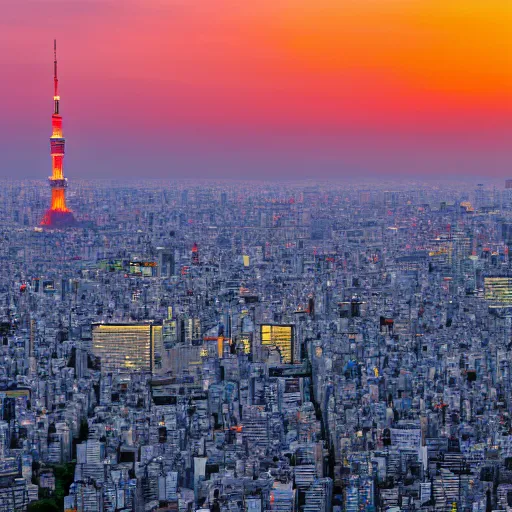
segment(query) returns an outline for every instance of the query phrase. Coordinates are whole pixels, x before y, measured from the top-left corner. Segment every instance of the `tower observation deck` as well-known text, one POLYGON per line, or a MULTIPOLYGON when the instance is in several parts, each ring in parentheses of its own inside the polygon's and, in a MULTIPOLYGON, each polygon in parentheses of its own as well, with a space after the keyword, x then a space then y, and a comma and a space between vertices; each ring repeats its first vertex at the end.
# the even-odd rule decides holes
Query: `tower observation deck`
POLYGON ((52 163, 52 174, 49 178, 49 182, 52 194, 50 207, 46 212, 41 222, 42 226, 61 228, 75 225, 76 221, 72 212, 66 205, 65 191, 67 186, 67 181, 64 175, 63 168, 63 164, 65 149, 65 141, 62 130, 62 117, 60 113, 60 98, 58 90, 57 64, 56 47, 56 40, 54 40, 54 111, 52 117, 52 134, 50 140, 50 144, 52 163))

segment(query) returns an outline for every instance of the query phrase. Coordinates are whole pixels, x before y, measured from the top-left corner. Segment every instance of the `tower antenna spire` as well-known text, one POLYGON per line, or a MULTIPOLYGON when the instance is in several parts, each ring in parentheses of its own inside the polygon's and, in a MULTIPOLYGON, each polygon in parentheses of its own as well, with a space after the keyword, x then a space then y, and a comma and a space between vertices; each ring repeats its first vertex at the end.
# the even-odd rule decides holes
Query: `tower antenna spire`
POLYGON ((57 67, 57 50, 56 39, 54 39, 54 101, 58 101, 58 86, 57 67))

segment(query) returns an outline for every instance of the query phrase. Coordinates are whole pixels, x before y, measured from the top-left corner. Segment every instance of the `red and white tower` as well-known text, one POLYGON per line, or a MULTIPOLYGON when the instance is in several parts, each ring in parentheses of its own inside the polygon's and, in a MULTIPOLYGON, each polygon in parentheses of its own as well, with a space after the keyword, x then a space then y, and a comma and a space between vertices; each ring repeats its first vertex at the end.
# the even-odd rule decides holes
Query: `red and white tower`
POLYGON ((52 162, 52 176, 49 177, 49 183, 52 191, 51 206, 46 212, 41 222, 41 226, 54 227, 67 227, 77 224, 72 212, 66 205, 65 191, 67 186, 67 180, 64 176, 63 165, 65 145, 65 141, 62 130, 62 117, 60 114, 60 97, 58 91, 56 40, 54 40, 54 112, 52 116, 52 135, 50 139, 50 143, 52 162))

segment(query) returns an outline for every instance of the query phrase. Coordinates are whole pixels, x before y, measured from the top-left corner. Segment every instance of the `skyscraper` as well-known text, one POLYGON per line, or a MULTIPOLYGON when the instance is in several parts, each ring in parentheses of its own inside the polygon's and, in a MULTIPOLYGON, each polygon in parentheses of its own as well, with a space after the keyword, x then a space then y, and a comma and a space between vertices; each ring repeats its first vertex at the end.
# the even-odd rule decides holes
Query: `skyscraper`
POLYGON ((162 344, 162 325, 144 324, 93 324, 92 333, 92 349, 95 356, 100 357, 102 373, 129 372, 139 371, 146 372, 152 372, 154 368, 155 348, 159 348, 162 344))
POLYGON ((261 346, 270 346, 278 349, 280 353, 282 362, 288 364, 293 363, 294 343, 294 325, 277 325, 265 324, 260 326, 261 332, 261 346))

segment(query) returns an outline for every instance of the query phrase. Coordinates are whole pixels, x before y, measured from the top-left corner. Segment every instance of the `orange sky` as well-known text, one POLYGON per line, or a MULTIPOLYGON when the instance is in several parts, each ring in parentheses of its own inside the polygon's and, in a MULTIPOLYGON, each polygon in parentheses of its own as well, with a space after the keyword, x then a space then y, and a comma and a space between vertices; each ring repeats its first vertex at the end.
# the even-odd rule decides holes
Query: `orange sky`
POLYGON ((3 82, 6 119, 3 132, 28 130, 32 141, 38 141, 51 105, 51 50, 53 37, 58 37, 64 129, 68 137, 73 135, 78 152, 96 136, 122 146, 124 140, 138 141, 141 153, 156 147, 162 160, 173 155, 165 153, 166 139, 178 140, 195 147, 198 141, 208 141, 205 152, 220 143, 215 153, 241 137, 246 151, 268 152, 270 162, 274 150, 294 151, 297 140, 310 140, 311 152, 327 150, 335 159, 338 145, 342 165, 344 146, 355 148, 348 161, 356 161, 359 153, 393 144, 397 151, 413 137, 419 152, 439 151, 439 161, 452 150, 462 152, 469 146, 483 159, 497 155, 500 170, 511 166, 506 157, 512 134, 512 6, 511 0, 261 0, 254 2, 235 0, 21 0, 0 8, 0 37, 8 80, 3 82))

